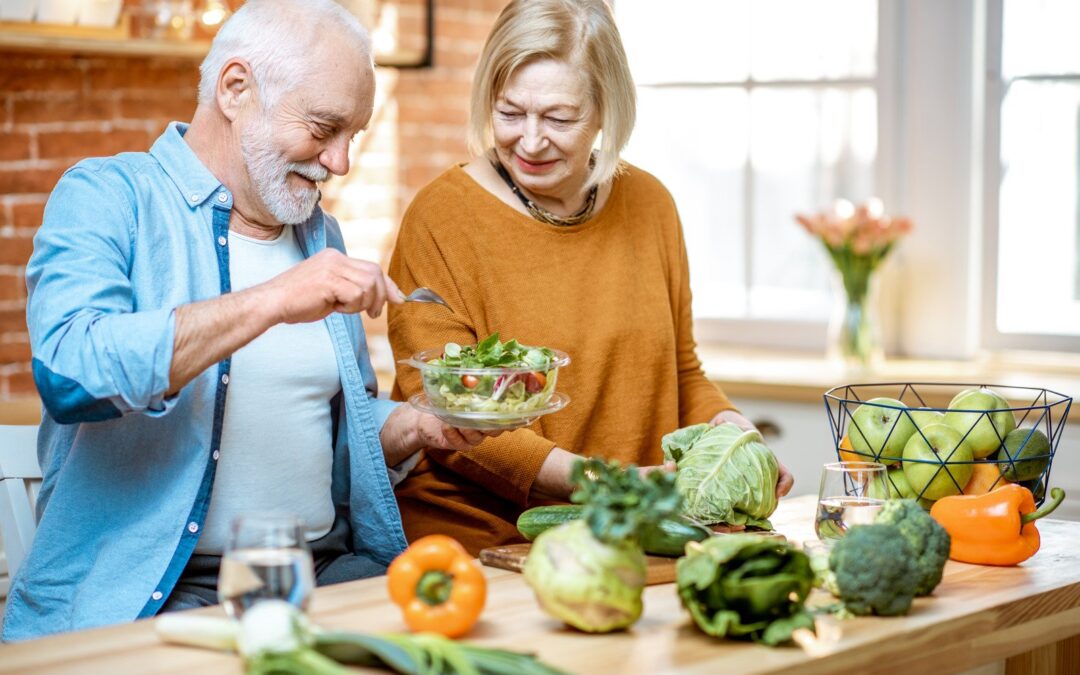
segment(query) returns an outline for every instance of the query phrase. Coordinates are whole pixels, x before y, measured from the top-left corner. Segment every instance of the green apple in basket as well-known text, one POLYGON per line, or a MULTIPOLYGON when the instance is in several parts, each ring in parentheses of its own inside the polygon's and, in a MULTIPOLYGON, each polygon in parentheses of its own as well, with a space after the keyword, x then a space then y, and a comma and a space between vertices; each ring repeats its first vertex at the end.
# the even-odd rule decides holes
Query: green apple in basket
POLYGON ((999 450, 1005 437, 1016 427, 1016 422, 1007 400, 991 389, 985 387, 965 390, 956 395, 948 406, 949 410, 945 415, 945 423, 958 431, 968 444, 977 459, 989 457, 999 450))
POLYGON ((872 456, 886 464, 894 463, 901 458, 906 443, 915 431, 915 426, 907 413, 906 407, 902 402, 892 398, 878 397, 869 400, 859 406, 851 416, 851 423, 848 430, 848 436, 854 450, 861 454, 872 456))
POLYGON ((912 489, 902 468, 892 468, 888 470, 888 475, 875 478, 868 488, 867 497, 874 499, 915 499, 918 495, 912 489))
POLYGON ((1051 448, 1049 440, 1042 431, 1032 428, 1016 428, 1005 437, 1004 447, 994 458, 999 462, 998 467, 1006 480, 1014 482, 1030 481, 1040 477, 1049 464, 1051 448))
POLYGON ((946 424, 932 424, 912 435, 903 449, 903 471, 914 494, 928 500, 935 500, 960 493, 969 480, 973 471, 973 452, 967 442, 962 439, 962 434, 946 424))
POLYGON ((923 429, 933 424, 944 423, 944 414, 938 410, 922 408, 910 408, 909 414, 915 425, 919 429, 923 429))

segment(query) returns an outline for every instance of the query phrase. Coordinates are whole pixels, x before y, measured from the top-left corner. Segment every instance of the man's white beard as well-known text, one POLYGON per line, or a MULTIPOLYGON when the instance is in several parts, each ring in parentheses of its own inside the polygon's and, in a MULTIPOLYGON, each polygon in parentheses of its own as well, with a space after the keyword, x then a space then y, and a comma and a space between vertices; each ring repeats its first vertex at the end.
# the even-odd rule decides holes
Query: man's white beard
POLYGON ((302 163, 288 161, 275 147, 272 140, 272 126, 264 115, 259 121, 249 126, 241 135, 241 149, 248 173, 257 192, 269 212, 282 224, 297 224, 305 222, 310 216, 319 199, 318 187, 291 187, 287 181, 289 173, 296 173, 317 183, 327 180, 329 172, 316 159, 302 163))

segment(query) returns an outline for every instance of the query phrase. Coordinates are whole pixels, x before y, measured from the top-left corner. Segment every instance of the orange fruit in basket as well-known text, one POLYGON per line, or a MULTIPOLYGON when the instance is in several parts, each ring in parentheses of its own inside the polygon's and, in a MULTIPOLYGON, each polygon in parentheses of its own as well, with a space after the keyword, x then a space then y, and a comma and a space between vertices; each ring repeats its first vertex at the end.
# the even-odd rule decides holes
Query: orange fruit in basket
POLYGON ((846 434, 841 440, 838 450, 840 461, 851 462, 872 462, 879 461, 887 465, 894 465, 898 462, 891 462, 884 460, 875 460, 874 457, 868 454, 861 454, 854 449, 849 438, 846 434))
POLYGON ((845 434, 840 443, 838 453, 841 461, 849 461, 853 462, 864 461, 873 461, 872 457, 866 457, 855 452, 848 436, 845 434))
POLYGON ((976 495, 985 493, 1010 483, 1001 473, 996 463, 990 462, 979 462, 972 465, 973 470, 970 478, 963 488, 963 495, 976 495))

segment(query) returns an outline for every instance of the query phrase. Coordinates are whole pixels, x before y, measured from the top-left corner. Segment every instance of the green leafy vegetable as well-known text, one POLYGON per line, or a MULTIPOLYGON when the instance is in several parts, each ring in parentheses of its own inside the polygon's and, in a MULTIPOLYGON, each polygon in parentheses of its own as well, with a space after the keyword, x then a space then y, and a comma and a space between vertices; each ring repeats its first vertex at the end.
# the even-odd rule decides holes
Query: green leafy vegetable
POLYGON ((617 543, 629 539, 637 540, 646 528, 678 513, 683 503, 682 497, 675 488, 672 473, 653 470, 642 477, 634 464, 624 471, 616 461, 607 464, 597 459, 576 462, 572 468, 571 481, 577 487, 571 498, 572 502, 584 505, 582 516, 596 538, 605 543, 617 543))
POLYGON ((430 361, 430 365, 468 368, 519 367, 540 370, 546 370, 554 359, 554 351, 545 347, 531 347, 522 345, 513 339, 504 343, 499 341, 499 333, 495 332, 474 346, 464 346, 449 342, 445 345, 442 358, 430 361))
POLYGON ((568 624, 585 632, 607 632, 631 626, 640 616, 642 609, 641 595, 646 582, 646 561, 639 541, 644 530, 680 511, 681 499, 674 486, 674 476, 665 472, 650 472, 644 479, 634 465, 624 468, 617 463, 592 459, 575 463, 571 476, 577 488, 571 500, 585 505, 581 518, 544 531, 535 540, 524 567, 524 576, 544 610, 568 624))
POLYGON ((688 544, 686 556, 678 560, 676 569, 678 592, 683 605, 688 609, 696 625, 711 636, 753 640, 771 646, 789 641, 795 630, 802 628, 814 630, 814 619, 803 605, 815 579, 808 556, 788 544, 750 534, 712 537, 701 543, 688 544))
POLYGON ((724 523, 773 529, 767 518, 775 511, 777 504, 775 489, 778 477, 778 463, 757 430, 744 431, 734 424, 727 423, 715 426, 702 424, 686 427, 666 435, 662 440, 662 447, 667 460, 676 462, 677 470, 676 486, 685 499, 684 515, 706 524, 724 523))

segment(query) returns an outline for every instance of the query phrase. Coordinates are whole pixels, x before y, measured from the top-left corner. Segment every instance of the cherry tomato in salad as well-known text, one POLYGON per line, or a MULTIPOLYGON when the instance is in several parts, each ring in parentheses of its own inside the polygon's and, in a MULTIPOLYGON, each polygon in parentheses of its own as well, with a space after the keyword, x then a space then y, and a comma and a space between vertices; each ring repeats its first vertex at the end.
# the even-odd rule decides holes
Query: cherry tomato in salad
POLYGON ((543 390, 546 385, 546 374, 541 372, 531 372, 525 375, 525 387, 527 392, 531 394, 537 393, 543 390))
POLYGON ((467 389, 473 389, 479 384, 479 380, 475 375, 466 374, 461 376, 461 382, 463 386, 467 389))

